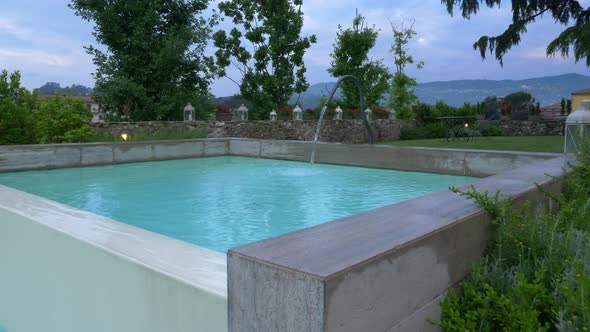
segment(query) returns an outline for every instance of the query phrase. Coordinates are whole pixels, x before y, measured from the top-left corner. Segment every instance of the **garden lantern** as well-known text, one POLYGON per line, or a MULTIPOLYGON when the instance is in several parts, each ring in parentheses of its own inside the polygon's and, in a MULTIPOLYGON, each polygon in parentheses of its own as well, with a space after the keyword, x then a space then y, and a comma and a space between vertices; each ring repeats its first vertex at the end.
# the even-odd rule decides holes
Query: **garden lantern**
POLYGON ((391 120, 396 120, 396 111, 393 109, 389 109, 388 112, 388 119, 391 120))
POLYGON ((341 107, 339 106, 337 106, 336 110, 335 108, 334 120, 342 120, 343 118, 343 111, 341 107))
POLYGON ((243 104, 241 104, 241 106, 233 111, 232 121, 247 121, 248 119, 248 111, 247 107, 243 104))
POLYGON ((570 154, 576 154, 583 140, 590 140, 590 100, 583 100, 580 106, 576 110, 567 117, 565 125, 565 141, 564 152, 570 154))
POLYGON ((277 119, 277 112, 274 110, 272 110, 270 114, 270 121, 276 121, 277 119))
POLYGON ((298 121, 304 120, 303 119, 303 110, 298 106, 300 105, 296 105, 296 106, 293 110, 293 120, 298 121))
POLYGON ((364 111, 366 119, 368 120, 366 121, 371 121, 372 119, 372 111, 371 109, 367 107, 364 111))
POLYGON ((195 119, 195 110, 191 103, 187 103, 187 104, 184 108, 184 121, 194 121, 195 119))

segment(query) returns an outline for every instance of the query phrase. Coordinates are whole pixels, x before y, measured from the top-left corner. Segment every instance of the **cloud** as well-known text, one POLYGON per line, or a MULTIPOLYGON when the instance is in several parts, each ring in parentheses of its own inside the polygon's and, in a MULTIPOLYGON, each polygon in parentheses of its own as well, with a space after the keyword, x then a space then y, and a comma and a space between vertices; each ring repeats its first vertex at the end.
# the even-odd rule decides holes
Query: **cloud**
POLYGON ((0 62, 7 63, 15 62, 25 66, 36 65, 60 67, 65 68, 73 65, 77 61, 73 61, 72 56, 65 56, 57 54, 51 54, 46 52, 38 51, 10 50, 0 49, 0 62))
MULTIPOLYGON (((469 78, 474 79, 515 79, 572 72, 588 74, 588 69, 582 64, 575 64, 572 58, 547 58, 544 51, 548 43, 562 31, 565 27, 555 23, 549 15, 531 25, 521 44, 513 48, 505 58, 503 68, 491 57, 482 62, 478 52, 473 50, 472 45, 481 35, 496 35, 503 32, 512 20, 509 1, 501 7, 488 8, 482 5, 480 13, 465 21, 458 12, 451 17, 439 0, 303 0, 304 24, 303 35, 317 34, 318 41, 305 55, 308 80, 311 84, 333 80, 326 71, 330 64, 330 57, 339 24, 346 28, 350 26, 357 10, 381 31, 376 45, 371 54, 372 59, 384 59, 385 64, 392 67, 392 61, 389 51, 392 41, 390 22, 398 23, 406 19, 415 19, 414 29, 419 34, 408 45, 414 58, 425 62, 425 67, 421 71, 409 66, 408 72, 420 82, 469 78)), ((93 86, 91 74, 95 69, 91 58, 83 49, 84 45, 95 44, 91 33, 92 24, 77 17, 67 5, 71 0, 19 0, 15 1, 4 1, 0 18, 0 67, 12 70, 21 69, 26 86, 30 88, 37 87, 48 81, 58 81, 63 84, 79 83, 93 86)), ((238 91, 237 85, 227 79, 220 79, 213 84, 213 93, 217 95, 230 95, 238 91)), ((232 29, 231 20, 226 20, 218 28, 232 29)), ((214 0, 207 13, 211 12, 221 0, 214 0)), ((212 46, 206 50, 211 54, 215 51, 212 46)), ((239 78, 236 72, 230 71, 232 77, 239 78)), ((590 5, 590 0, 584 0, 584 6, 590 5)))
POLYGON ((7 18, 0 17, 0 35, 5 34, 10 35, 22 40, 30 40, 33 34, 30 29, 25 28, 16 24, 12 21, 7 18))
POLYGON ((0 63, 3 69, 12 71, 17 70, 21 71, 24 85, 31 89, 38 87, 48 81, 59 81, 64 84, 71 84, 75 83, 93 85, 91 73, 94 69, 91 58, 84 52, 83 45, 89 44, 88 40, 75 38, 76 33, 69 33, 68 29, 61 31, 62 26, 58 19, 54 17, 55 23, 48 23, 34 16, 23 16, 18 13, 8 11, 0 14, 0 63))
POLYGON ((538 47, 540 48, 536 48, 528 50, 523 53, 523 57, 525 58, 534 59, 543 59, 547 58, 547 56, 546 49, 542 48, 538 47))

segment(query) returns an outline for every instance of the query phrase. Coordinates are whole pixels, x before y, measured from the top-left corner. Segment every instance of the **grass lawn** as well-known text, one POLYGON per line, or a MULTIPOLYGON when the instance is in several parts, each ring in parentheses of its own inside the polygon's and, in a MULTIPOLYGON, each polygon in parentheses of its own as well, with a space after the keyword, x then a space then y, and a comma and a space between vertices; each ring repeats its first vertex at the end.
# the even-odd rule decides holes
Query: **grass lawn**
POLYGON ((551 152, 558 153, 563 152, 564 144, 564 136, 501 136, 499 137, 477 137, 472 141, 466 142, 462 141, 448 142, 444 139, 407 140, 403 140, 391 142, 383 142, 379 144, 387 144, 399 146, 410 146, 425 147, 448 148, 471 149, 502 150, 523 151, 536 152, 551 152))

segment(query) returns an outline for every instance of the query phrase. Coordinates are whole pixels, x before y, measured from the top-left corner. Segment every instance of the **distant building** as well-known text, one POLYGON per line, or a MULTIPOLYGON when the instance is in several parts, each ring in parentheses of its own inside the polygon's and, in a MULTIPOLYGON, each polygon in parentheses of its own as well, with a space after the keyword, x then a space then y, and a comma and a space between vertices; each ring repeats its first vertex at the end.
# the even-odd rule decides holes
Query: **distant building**
POLYGON ((554 105, 549 105, 541 107, 540 110, 540 115, 542 118, 551 119, 561 116, 561 104, 552 104, 554 105))
MULTIPOLYGON (((102 115, 101 117, 99 103, 94 100, 91 96, 62 96, 70 99, 79 99, 84 101, 86 106, 87 110, 92 113, 93 116, 90 123, 98 123, 103 122, 102 115)), ((56 96, 54 95, 38 95, 40 100, 41 100, 56 96)))
POLYGON ((572 93, 572 112, 573 112, 580 106, 582 101, 585 100, 590 100, 590 88, 578 91, 572 93))

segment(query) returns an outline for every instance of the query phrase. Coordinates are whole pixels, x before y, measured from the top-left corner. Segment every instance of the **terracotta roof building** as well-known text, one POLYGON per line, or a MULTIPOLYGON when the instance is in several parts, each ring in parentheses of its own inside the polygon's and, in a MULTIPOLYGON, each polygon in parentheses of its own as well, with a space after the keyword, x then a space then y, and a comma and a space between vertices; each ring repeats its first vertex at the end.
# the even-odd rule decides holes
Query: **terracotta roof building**
POLYGON ((586 89, 580 90, 572 93, 572 111, 575 111, 580 106, 582 101, 585 100, 590 100, 590 87, 586 89))

